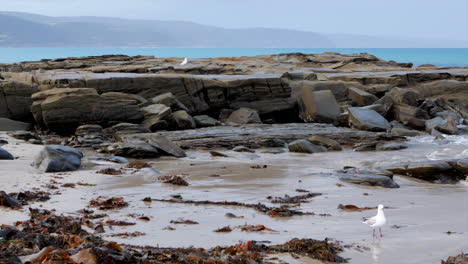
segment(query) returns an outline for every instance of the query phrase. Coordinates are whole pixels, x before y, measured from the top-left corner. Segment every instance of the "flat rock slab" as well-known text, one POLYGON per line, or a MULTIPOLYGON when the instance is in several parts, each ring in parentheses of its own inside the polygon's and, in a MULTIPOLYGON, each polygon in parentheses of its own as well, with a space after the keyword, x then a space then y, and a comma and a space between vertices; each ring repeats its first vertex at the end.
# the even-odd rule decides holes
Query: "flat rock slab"
MULTIPOLYGON (((322 124, 298 123, 290 124, 253 124, 238 126, 220 126, 209 128, 205 128, 190 130, 163 132, 159 132, 158 134, 165 136, 170 140, 183 148, 202 148, 206 149, 213 148, 227 148, 231 149, 238 146, 243 146, 251 148, 270 147, 284 147, 284 144, 300 139, 306 139, 312 135, 324 135, 342 144, 351 144, 357 142, 368 142, 392 140, 405 138, 400 137, 396 137, 390 134, 356 130, 345 128, 336 127, 332 125, 322 124)), ((142 133, 141 136, 146 136, 142 133)))
POLYGON ((31 124, 13 120, 5 118, 0 118, 0 131, 24 131, 31 130, 32 126, 31 124))
POLYGON ((378 186, 388 188, 399 188, 399 185, 395 182, 390 177, 382 175, 367 174, 351 173, 322 173, 321 176, 331 176, 338 177, 342 181, 351 183, 356 184, 374 186, 378 186))

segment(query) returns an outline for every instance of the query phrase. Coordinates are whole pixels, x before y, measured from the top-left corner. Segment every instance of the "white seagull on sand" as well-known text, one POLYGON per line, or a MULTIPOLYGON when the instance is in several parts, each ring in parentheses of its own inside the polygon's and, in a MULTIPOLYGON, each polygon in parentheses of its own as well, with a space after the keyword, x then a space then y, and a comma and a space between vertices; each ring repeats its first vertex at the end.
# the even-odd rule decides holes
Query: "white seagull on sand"
POLYGON ((186 65, 188 63, 188 59, 186 58, 184 58, 184 59, 180 65, 186 65))
POLYGON ((383 211, 384 207, 382 204, 378 205, 377 214, 375 216, 365 219, 364 223, 368 225, 373 228, 373 237, 376 237, 375 233, 375 229, 379 227, 380 237, 383 237, 382 230, 381 232, 381 227, 385 225, 386 223, 386 218, 383 211))

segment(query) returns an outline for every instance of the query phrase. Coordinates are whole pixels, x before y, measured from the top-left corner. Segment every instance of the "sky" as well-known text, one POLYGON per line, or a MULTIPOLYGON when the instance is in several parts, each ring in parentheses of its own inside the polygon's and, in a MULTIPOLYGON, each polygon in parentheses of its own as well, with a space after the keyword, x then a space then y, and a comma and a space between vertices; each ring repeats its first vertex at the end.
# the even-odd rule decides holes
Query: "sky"
POLYGON ((274 28, 283 28, 326 33, 344 33, 374 36, 393 36, 468 41, 468 0, 314 0, 136 0, 0 0, 0 11, 16 11, 34 13, 52 16, 104 16, 126 18, 166 20, 181 20, 231 28, 261 27, 274 28))

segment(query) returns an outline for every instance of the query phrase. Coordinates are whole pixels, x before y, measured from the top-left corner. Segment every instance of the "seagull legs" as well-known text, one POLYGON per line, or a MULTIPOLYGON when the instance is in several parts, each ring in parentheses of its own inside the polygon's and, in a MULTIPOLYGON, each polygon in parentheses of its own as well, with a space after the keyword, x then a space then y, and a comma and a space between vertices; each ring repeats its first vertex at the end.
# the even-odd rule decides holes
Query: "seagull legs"
POLYGON ((375 227, 373 230, 373 238, 377 237, 376 236, 375 233, 375 227))
POLYGON ((383 236, 381 229, 382 228, 379 228, 380 236, 380 237, 384 237, 383 236))

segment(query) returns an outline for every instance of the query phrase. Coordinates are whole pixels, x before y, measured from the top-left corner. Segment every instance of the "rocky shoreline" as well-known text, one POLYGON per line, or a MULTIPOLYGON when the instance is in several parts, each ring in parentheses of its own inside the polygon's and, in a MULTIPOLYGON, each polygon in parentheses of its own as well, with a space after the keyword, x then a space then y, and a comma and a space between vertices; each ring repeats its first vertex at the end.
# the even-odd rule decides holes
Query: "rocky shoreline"
MULTIPOLYGON (((179 58, 162 59, 144 56, 131 57, 120 55, 49 60, 0 65, 0 131, 9 131, 9 136, 35 145, 45 145, 32 165, 42 173, 56 173, 79 170, 84 164, 97 164, 102 161, 123 165, 134 159, 156 159, 163 156, 184 158, 187 151, 210 151, 213 157, 229 157, 226 151, 246 152, 258 156, 288 152, 309 154, 353 150, 359 152, 396 151, 408 148, 406 138, 422 135, 430 135, 440 142, 453 135, 466 135, 468 131, 468 68, 440 68, 426 64, 413 69, 412 64, 385 61, 368 54, 345 55, 336 53, 310 54, 295 53, 264 56, 191 60, 189 64, 181 66, 179 58)), ((463 158, 404 162, 380 166, 346 167, 329 174, 347 183, 388 188, 400 188, 393 175, 409 177, 431 183, 455 183, 466 180, 468 173, 468 158, 463 158)), ((201 259, 165 260, 160 262, 235 263, 241 260, 225 258, 226 250, 238 256, 243 249, 253 255, 244 256, 253 261, 262 262, 256 251, 240 247, 233 251, 226 248, 210 253, 201 259)), ((15 160, 15 154, 0 148, 0 160, 15 160)), ((11 251, 11 247, 2 247, 7 259, 26 254, 11 251)), ((62 253, 54 251, 44 258, 47 264, 62 253)), ((33 248, 30 253, 36 253, 46 247, 60 245, 54 243, 33 248)), ((184 180, 172 177, 159 180, 178 184, 184 180)), ((0 200, 5 206, 12 198, 5 193, 0 200)), ((154 176, 158 172, 149 168, 137 168, 154 176)), ((12 232, 9 228, 0 230, 6 234, 2 241, 12 232)), ((102 252, 88 252, 84 253, 102 257, 102 252)), ((337 257, 322 260, 331 261, 344 260, 337 257)), ((303 248, 302 254, 316 256, 303 248)), ((32 214, 31 224, 36 222, 37 215, 32 214)), ((14 229, 21 234, 31 231, 14 229)), ((119 174, 119 169, 106 171, 119 174)), ((263 252, 272 253, 261 245, 263 252)), ((58 217, 49 212, 46 217, 58 217)), ((9 139, 5 138, 2 144, 7 144, 9 139)), ((81 250, 90 247, 82 244, 81 250)), ((290 210, 287 205, 282 210, 290 210)))

